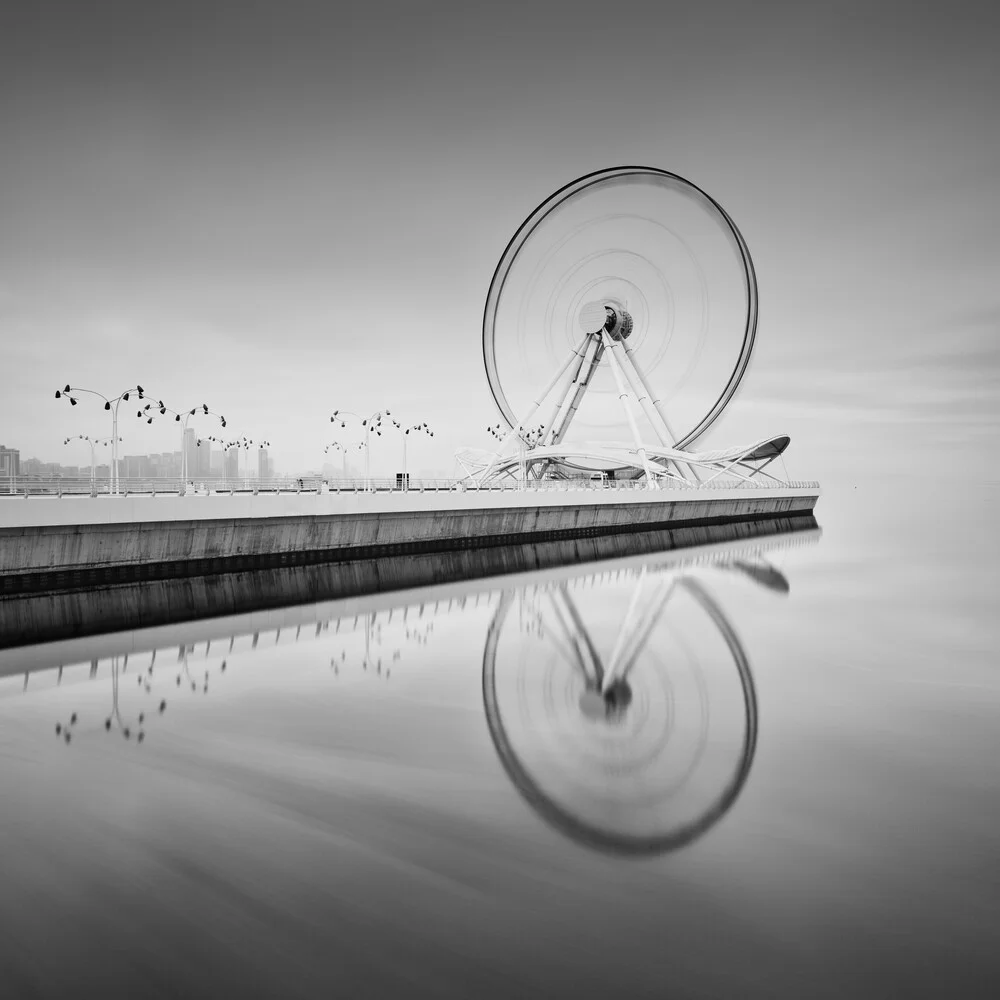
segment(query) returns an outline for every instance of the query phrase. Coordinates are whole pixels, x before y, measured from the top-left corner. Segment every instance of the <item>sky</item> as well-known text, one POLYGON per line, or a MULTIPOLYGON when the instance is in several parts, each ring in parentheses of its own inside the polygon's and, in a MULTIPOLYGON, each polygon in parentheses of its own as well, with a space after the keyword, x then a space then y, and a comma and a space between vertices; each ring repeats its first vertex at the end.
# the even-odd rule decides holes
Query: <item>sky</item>
MULTIPOLYGON (((861 3, 613 4, 148 3, 43 3, 0 8, 0 442, 47 461, 85 464, 85 446, 62 444, 68 434, 111 432, 104 410, 86 402, 72 409, 52 394, 66 382, 114 395, 137 382, 176 410, 203 403, 228 417, 229 431, 269 442, 280 472, 320 468, 335 408, 367 413, 386 407, 407 424, 426 421, 436 433, 409 448, 410 473, 451 474, 456 447, 488 447, 485 427, 499 419, 482 369, 482 308, 497 259, 524 217, 554 190, 583 173, 628 162, 660 167, 687 177, 714 195, 741 227, 756 266, 761 302, 756 353, 739 395, 702 443, 717 447, 780 431, 792 434, 788 470, 800 479, 907 470, 944 448, 968 468, 983 449, 996 449, 1000 416, 1000 123, 995 14, 982 4, 861 3)), ((122 428, 127 455, 179 449, 177 425, 140 423, 130 411, 122 428)), ((399 442, 380 438, 370 451, 373 471, 388 473, 399 466, 399 442)))

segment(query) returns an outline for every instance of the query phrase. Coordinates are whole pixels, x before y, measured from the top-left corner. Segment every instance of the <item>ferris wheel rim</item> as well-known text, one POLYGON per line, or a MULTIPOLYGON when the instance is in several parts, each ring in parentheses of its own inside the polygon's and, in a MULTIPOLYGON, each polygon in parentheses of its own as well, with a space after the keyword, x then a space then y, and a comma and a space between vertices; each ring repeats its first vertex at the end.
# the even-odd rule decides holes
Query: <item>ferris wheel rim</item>
POLYGON ((677 850, 695 841, 722 819, 739 797, 748 780, 756 752, 759 711, 755 684, 749 658, 735 630, 712 595, 695 579, 686 576, 678 580, 717 626, 733 658, 744 699, 744 733, 740 758, 729 780, 712 802, 696 817, 664 834, 642 835, 616 833, 583 820, 549 797, 531 775, 512 746, 502 719, 495 688, 496 653, 503 624, 513 602, 504 594, 489 628, 483 656, 482 693, 488 731, 501 765, 520 795, 539 816, 573 841, 589 848, 626 857, 643 857, 677 850))
POLYGON ((482 336, 482 350, 488 385, 501 416, 510 428, 515 427, 518 419, 501 386, 492 341, 497 310, 507 278, 521 249, 545 218, 572 197, 598 183, 617 178, 643 175, 675 181, 685 186, 707 202, 726 226, 738 249, 746 288, 746 317, 739 357, 725 386, 708 411, 697 424, 673 445, 679 449, 687 448, 705 433, 718 418, 735 395, 748 368, 756 337, 759 307, 756 272, 745 238, 729 214, 715 198, 698 185, 677 173, 660 168, 638 165, 622 165, 589 172, 565 184, 543 201, 526 217, 509 241, 495 268, 484 306, 482 336))

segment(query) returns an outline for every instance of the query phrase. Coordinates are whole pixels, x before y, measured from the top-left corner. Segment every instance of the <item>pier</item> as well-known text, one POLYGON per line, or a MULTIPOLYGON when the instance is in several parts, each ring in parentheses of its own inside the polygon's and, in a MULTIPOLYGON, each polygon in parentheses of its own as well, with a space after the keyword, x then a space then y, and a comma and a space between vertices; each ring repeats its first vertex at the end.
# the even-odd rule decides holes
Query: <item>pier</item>
POLYGON ((630 483, 556 481, 517 486, 385 489, 339 491, 322 486, 311 492, 260 491, 184 493, 130 492, 113 495, 11 493, 0 498, 0 594, 84 585, 253 569, 343 559, 356 559, 597 536, 687 525, 704 525, 811 514, 820 494, 816 484, 759 485, 743 482, 649 489, 630 483))

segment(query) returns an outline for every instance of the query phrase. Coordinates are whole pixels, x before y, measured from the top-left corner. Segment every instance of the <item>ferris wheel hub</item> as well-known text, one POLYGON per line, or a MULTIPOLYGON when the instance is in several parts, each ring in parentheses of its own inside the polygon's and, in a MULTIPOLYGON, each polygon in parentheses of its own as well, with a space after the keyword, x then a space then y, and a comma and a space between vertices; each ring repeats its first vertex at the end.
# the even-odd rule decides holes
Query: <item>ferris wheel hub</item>
POLYGON ((618 680, 604 693, 590 687, 580 695, 579 706, 582 714, 592 722, 619 723, 623 721, 632 699, 632 690, 627 682, 618 680))
POLYGON ((581 328, 586 334, 595 335, 605 330, 612 339, 618 341, 626 339, 631 333, 633 328, 632 316, 623 304, 613 299, 589 302, 581 308, 578 319, 581 328))

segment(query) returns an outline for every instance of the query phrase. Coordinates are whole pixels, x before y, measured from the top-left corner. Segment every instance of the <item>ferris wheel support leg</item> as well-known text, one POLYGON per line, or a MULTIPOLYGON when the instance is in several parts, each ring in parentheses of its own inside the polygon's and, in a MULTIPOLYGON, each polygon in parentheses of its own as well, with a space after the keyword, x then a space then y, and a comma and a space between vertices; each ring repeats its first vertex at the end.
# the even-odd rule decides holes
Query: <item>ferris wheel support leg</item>
POLYGON ((602 693, 606 692, 619 676, 625 680, 649 639, 653 629, 663 613, 676 587, 676 579, 671 579, 666 581, 662 581, 654 592, 642 615, 637 628, 633 629, 627 637, 631 642, 626 644, 626 648, 605 677, 602 686, 602 693))
POLYGON ((621 658, 622 653, 634 628, 634 620, 646 579, 647 569, 644 565, 641 570, 630 600, 625 616, 620 625, 617 637, 602 682, 602 693, 606 693, 614 681, 617 666, 621 658))
POLYGON ((625 385, 624 378, 619 360, 615 353, 614 344, 607 332, 603 330, 602 339, 609 357, 611 367, 619 393, 619 397, 626 415, 637 451, 645 472, 647 487, 653 489, 657 488, 648 460, 645 449, 642 444, 631 403, 630 395, 625 385))
MULTIPOLYGON (((617 358, 644 414, 661 444, 668 448, 673 448, 673 435, 663 418, 653 406, 650 397, 650 391, 635 365, 634 359, 628 350, 627 344, 623 343, 623 349, 617 358)), ((673 463, 679 475, 670 474, 676 478, 688 483, 689 479, 680 463, 673 463)))
POLYGON ((586 685, 600 685, 602 676, 599 661, 595 661, 591 655, 591 649, 586 646, 578 630, 567 622, 567 615, 572 616, 569 612, 565 611, 556 598, 558 593, 561 597, 564 593, 561 589, 547 594, 556 619, 575 661, 574 665, 580 672, 586 685))
POLYGON ((504 438, 499 447, 494 458, 479 477, 479 482, 483 482, 493 470, 494 466, 499 462, 504 451, 510 443, 525 427, 535 416, 552 390, 560 381, 575 359, 579 358, 586 348, 589 335, 585 335, 576 348, 572 350, 542 392, 537 396, 532 409, 525 418, 516 424, 504 438))
POLYGON ((557 588, 552 598, 555 605, 555 594, 561 598, 562 605, 572 622, 573 628, 572 633, 575 637, 574 642, 579 651, 579 655, 589 663, 590 671, 598 687, 603 682, 604 670, 599 654, 587 628, 564 582, 557 588))
MULTIPOLYGON (((623 344, 624 352, 636 375, 646 392, 650 404, 659 417, 669 438, 663 443, 669 447, 673 447, 678 439, 672 430, 663 408, 662 402, 653 389, 637 363, 634 355, 626 340, 623 344)), ((702 481, 694 466, 687 464, 688 469, 696 482, 702 481)))
POLYGON ((577 383, 576 389, 567 409, 559 422, 558 427, 554 429, 551 441, 553 445, 560 443, 566 434, 602 358, 605 351, 604 343, 597 337, 593 335, 594 351, 589 360, 589 364, 582 380, 577 383))
POLYGON ((635 365, 633 357, 626 348, 618 355, 618 360, 629 384, 634 392, 640 407, 647 418, 661 444, 668 448, 673 448, 673 437, 664 420, 652 405, 649 390, 635 365))
POLYGON ((579 352, 579 360, 570 378, 566 381, 564 376, 564 382, 556 396, 555 404, 545 424, 540 444, 555 444, 556 440, 549 435, 559 423, 560 414, 564 412, 568 402, 574 396, 577 389, 582 371, 590 353, 591 343, 594 339, 592 335, 588 335, 587 342, 579 352), (546 443, 546 438, 550 439, 546 443))

